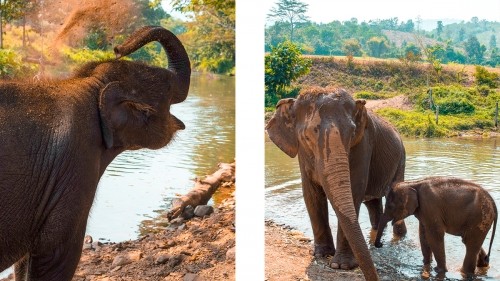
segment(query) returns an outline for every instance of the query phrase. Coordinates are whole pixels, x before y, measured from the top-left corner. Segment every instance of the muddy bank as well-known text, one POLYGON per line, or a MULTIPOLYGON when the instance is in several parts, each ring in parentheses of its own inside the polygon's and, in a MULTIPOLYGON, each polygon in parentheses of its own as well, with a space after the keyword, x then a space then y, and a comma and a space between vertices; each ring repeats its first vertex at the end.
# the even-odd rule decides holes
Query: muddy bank
MULTIPOLYGON (((365 280, 361 271, 359 268, 351 271, 338 270, 332 269, 327 265, 332 257, 324 258, 314 258, 312 254, 312 242, 310 238, 304 236, 303 233, 285 225, 279 225, 271 221, 266 221, 265 232, 265 258, 266 266, 265 271, 266 281, 273 281, 304 280, 319 281, 333 280, 340 281, 352 281, 365 280)), ((385 260, 379 255, 371 255, 376 265, 380 280, 422 280, 419 278, 410 278, 398 272, 385 260)))
MULTIPOLYGON (((195 217, 187 221, 179 219, 170 224, 163 226, 157 226, 154 233, 143 236, 138 239, 117 243, 100 243, 87 236, 78 268, 72 280, 77 281, 101 281, 174 280, 196 281, 207 280, 235 280, 235 201, 233 197, 224 200, 215 208, 212 214, 201 217, 195 217)), ((13 281, 13 275, 0 281, 13 281)), ((230 187, 221 187, 225 189, 230 187)))
POLYGON ((162 229, 158 229, 158 233, 146 235, 136 240, 99 245, 95 242, 85 245, 79 265, 73 280, 77 281, 90 280, 204 280, 235 280, 235 202, 233 197, 225 200, 214 209, 214 213, 203 218, 195 217, 188 221, 178 220, 162 229))

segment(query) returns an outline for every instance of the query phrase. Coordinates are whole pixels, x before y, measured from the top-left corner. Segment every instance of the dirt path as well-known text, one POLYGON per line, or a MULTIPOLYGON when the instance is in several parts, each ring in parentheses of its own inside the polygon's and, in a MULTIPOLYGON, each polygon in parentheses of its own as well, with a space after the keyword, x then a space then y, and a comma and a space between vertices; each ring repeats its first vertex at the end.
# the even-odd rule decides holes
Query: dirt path
POLYGON ((412 105, 408 98, 409 97, 407 97, 403 95, 399 95, 388 99, 378 100, 366 100, 366 108, 373 110, 390 107, 390 108, 394 108, 404 110, 410 110, 412 109, 412 105))

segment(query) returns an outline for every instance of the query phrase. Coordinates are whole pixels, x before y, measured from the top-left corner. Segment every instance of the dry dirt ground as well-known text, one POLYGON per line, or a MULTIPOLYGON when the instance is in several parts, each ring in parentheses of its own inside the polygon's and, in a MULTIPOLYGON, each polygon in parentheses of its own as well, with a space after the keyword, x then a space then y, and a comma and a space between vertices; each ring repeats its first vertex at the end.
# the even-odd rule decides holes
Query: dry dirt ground
MULTIPOLYGON (((234 197, 224 200, 217 206, 211 215, 202 218, 196 217, 188 221, 179 221, 162 229, 158 229, 157 233, 144 236, 136 240, 114 243, 101 244, 96 241, 92 242, 87 236, 79 265, 73 280, 78 281, 132 281, 181 280, 186 281, 235 280, 235 202, 234 197)), ((12 276, 0 281, 9 281, 13 280, 12 276)))
MULTIPOLYGON (((344 281, 358 281, 365 280, 361 271, 359 268, 351 271, 338 270, 332 269, 327 265, 332 257, 324 258, 314 258, 312 254, 312 240, 306 237, 302 233, 287 226, 275 224, 273 221, 266 221, 265 232, 265 273, 266 281, 325 281, 329 280, 344 281)), ((411 279, 395 272, 390 266, 384 266, 384 261, 377 261, 374 257, 374 262, 376 263, 379 276, 381 280, 420 280, 418 279, 411 279)))

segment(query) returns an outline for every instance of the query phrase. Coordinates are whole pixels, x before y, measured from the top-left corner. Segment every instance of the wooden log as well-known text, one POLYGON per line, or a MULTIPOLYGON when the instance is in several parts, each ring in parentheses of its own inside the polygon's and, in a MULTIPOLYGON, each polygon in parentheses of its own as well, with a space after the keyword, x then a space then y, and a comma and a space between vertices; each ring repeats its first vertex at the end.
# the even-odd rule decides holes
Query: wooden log
POLYGON ((227 164, 229 163, 219 163, 218 165, 219 169, 212 174, 207 176, 203 179, 195 179, 195 186, 188 193, 173 201, 172 208, 168 211, 167 216, 169 220, 173 219, 181 215, 185 208, 190 205, 194 208, 199 205, 206 205, 215 192, 223 182, 235 182, 235 163, 227 164))

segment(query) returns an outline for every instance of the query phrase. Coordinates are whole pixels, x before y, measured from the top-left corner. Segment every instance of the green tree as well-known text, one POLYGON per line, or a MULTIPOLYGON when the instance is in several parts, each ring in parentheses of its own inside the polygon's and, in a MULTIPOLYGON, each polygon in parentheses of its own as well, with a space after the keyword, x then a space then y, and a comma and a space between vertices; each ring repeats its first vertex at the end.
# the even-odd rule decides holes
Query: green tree
POLYGON ((3 49, 3 25, 14 20, 22 18, 24 14, 24 11, 28 9, 32 5, 31 1, 7 0, 0 0, 0 49, 3 49))
POLYGON ((192 20, 186 23, 187 32, 181 35, 186 43, 187 49, 196 68, 217 73, 233 73, 235 64, 235 0, 173 0, 172 3, 174 8, 184 13, 192 20))
POLYGON ((389 46, 386 39, 382 37, 371 37, 366 43, 370 51, 370 55, 374 57, 381 57, 389 48, 389 46))
POLYGON ((351 38, 344 41, 343 46, 343 51, 346 56, 361 56, 362 54, 362 49, 360 44, 358 40, 356 39, 351 38))
POLYGON ((460 28, 458 36, 458 42, 462 42, 466 39, 465 38, 466 33, 464 28, 462 28, 464 27, 460 28))
POLYGON ((438 39, 441 39, 441 35, 443 31, 443 22, 441 21, 437 21, 437 27, 436 31, 437 33, 438 39))
POLYGON ((284 98, 290 95, 288 89, 293 81, 302 75, 306 74, 309 72, 312 62, 309 60, 301 57, 301 52, 299 48, 290 41, 287 40, 272 48, 270 54, 265 57, 265 103, 266 107, 274 106, 279 99, 284 98))
POLYGON ((485 46, 480 44, 476 36, 471 36, 469 38, 465 44, 465 49, 467 53, 469 63, 480 64, 483 62, 484 58, 484 54, 486 50, 485 46))
POLYGON ((496 48, 497 46, 496 36, 494 34, 492 35, 491 35, 489 43, 489 47, 491 51, 492 50, 496 48))
POLYGON ((405 57, 407 60, 412 62, 421 60, 422 58, 422 54, 421 50, 417 46, 412 43, 407 46, 406 46, 404 51, 405 57))
POLYGON ((304 3, 299 0, 278 0, 275 7, 272 8, 267 16, 271 19, 276 19, 274 20, 285 22, 289 24, 290 32, 290 41, 294 41, 294 31, 298 23, 306 22, 308 19, 305 14, 308 8, 308 4, 304 3))

